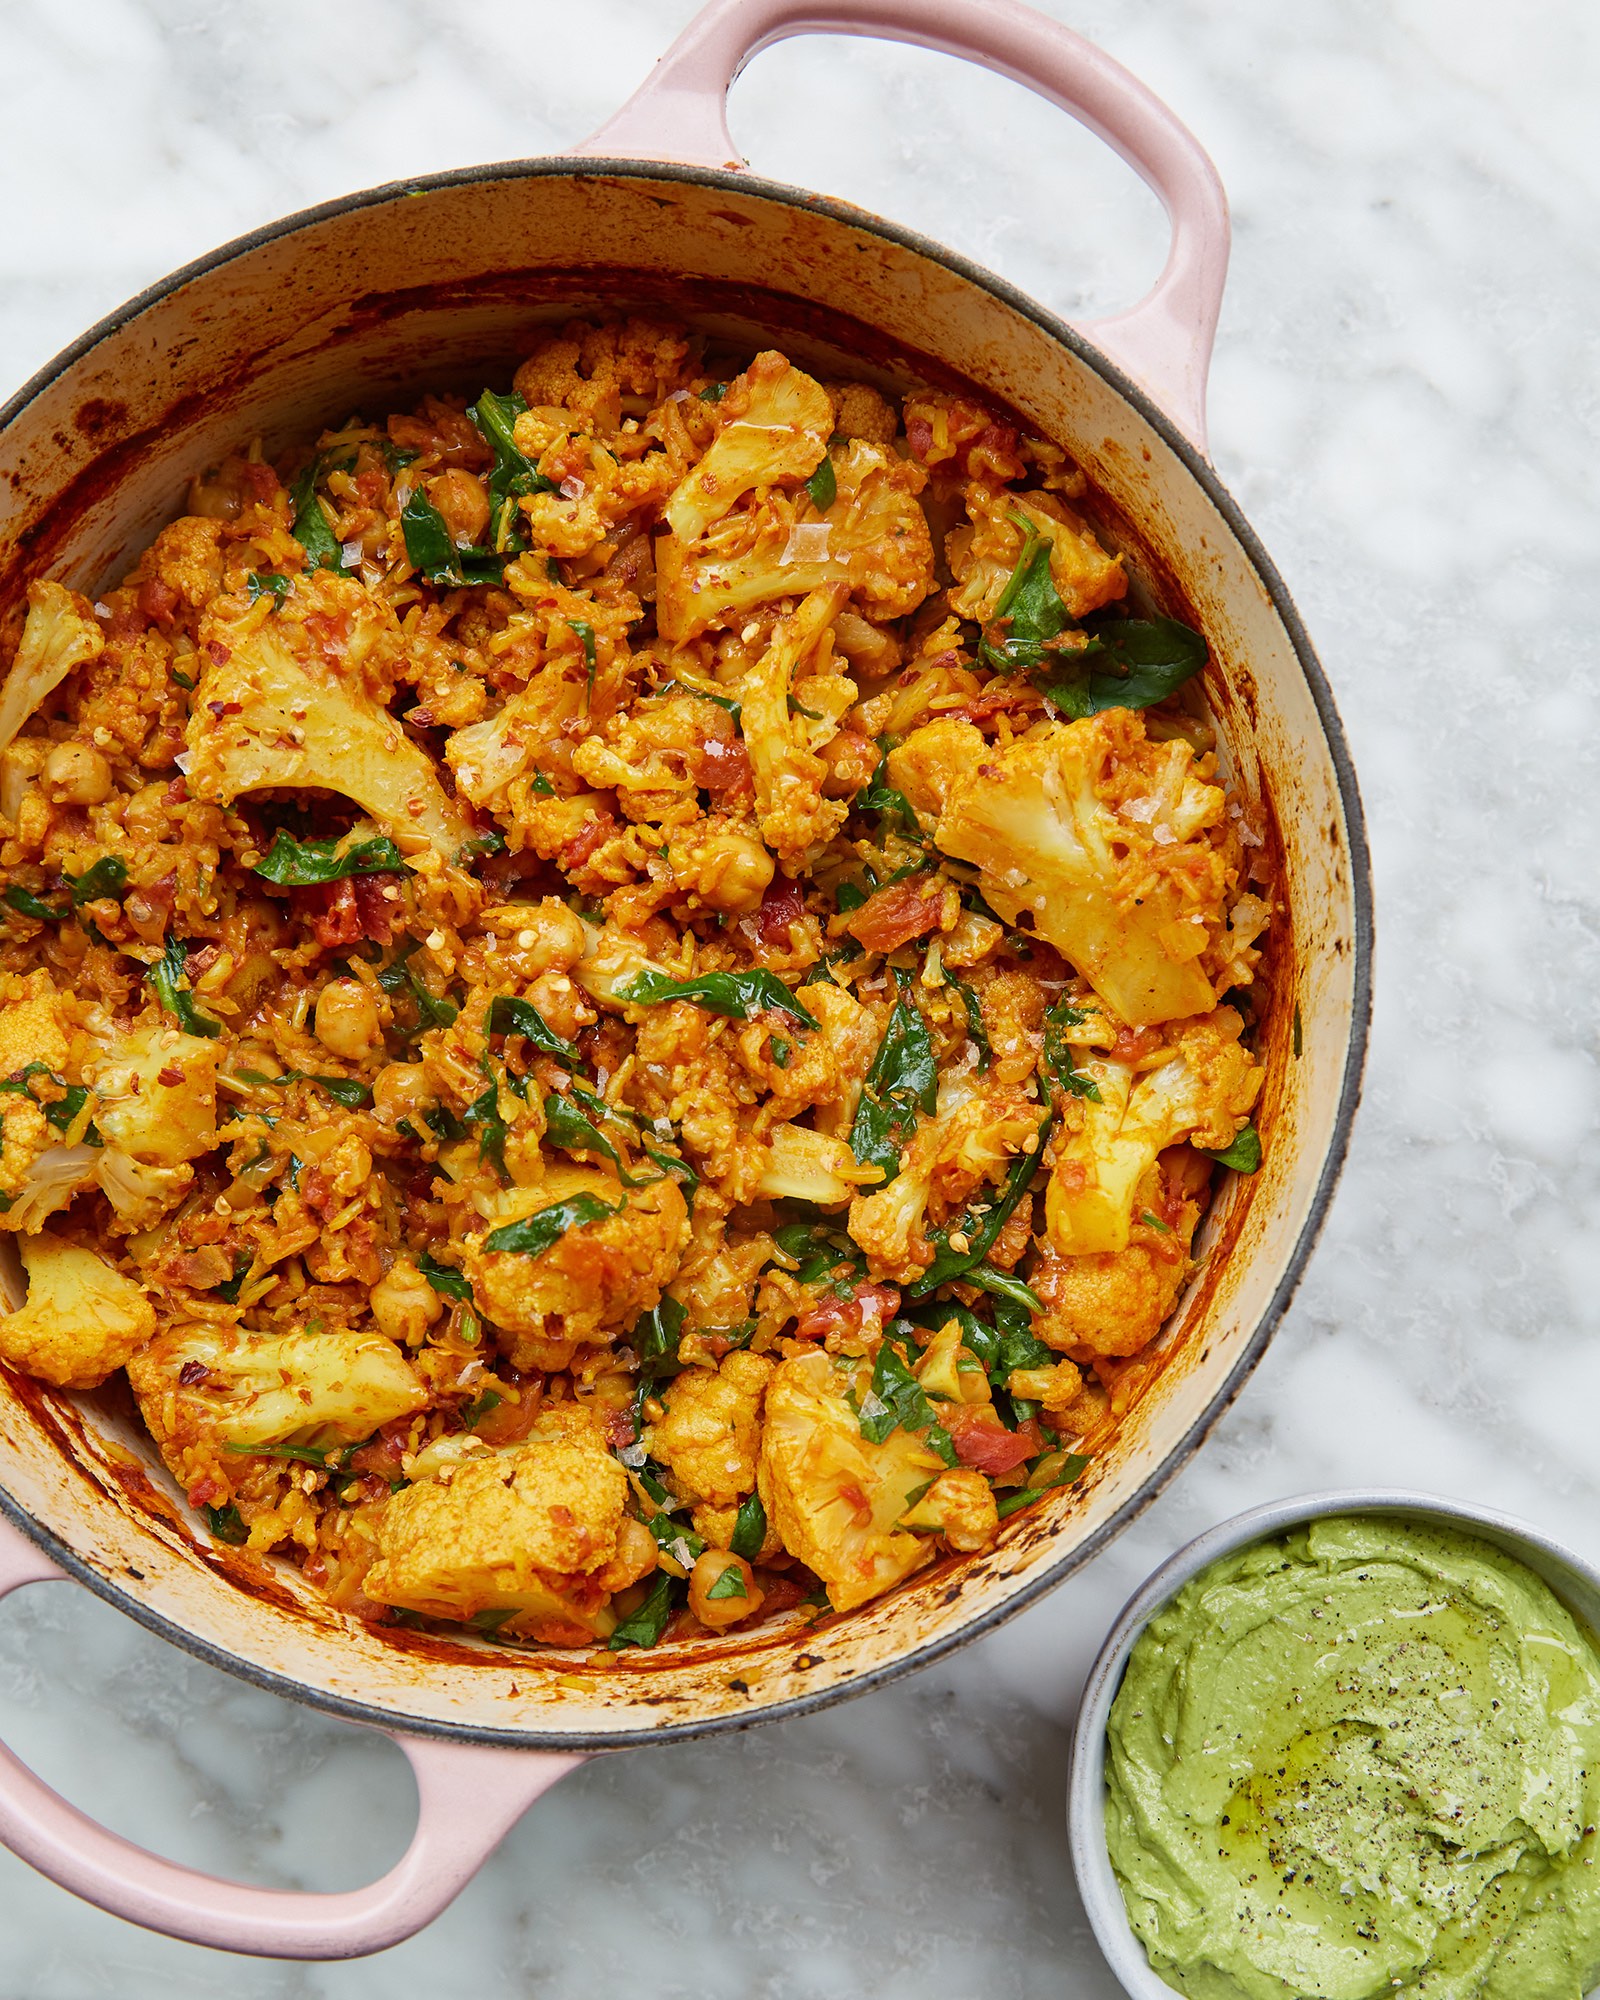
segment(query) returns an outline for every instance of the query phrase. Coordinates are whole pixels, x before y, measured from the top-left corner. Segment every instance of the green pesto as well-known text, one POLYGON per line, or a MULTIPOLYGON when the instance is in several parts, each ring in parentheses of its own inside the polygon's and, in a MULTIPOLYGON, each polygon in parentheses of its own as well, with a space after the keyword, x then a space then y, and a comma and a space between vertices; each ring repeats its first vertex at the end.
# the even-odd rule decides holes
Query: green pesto
POLYGON ((1568 1611, 1528 1567, 1469 1534, 1390 1517, 1330 1518, 1222 1558, 1186 1586, 1137 1641, 1107 1726, 1107 1843, 1133 1926, 1160 1975, 1195 2000, 1579 2000, 1600 1978, 1600 1656, 1568 1611))

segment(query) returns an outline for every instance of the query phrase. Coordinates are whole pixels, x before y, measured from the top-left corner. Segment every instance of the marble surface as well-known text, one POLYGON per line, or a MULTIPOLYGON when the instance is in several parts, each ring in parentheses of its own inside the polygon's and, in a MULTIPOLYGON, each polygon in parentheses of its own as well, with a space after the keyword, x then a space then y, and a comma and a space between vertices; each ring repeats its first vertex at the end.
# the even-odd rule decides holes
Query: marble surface
MULTIPOLYGON (((1378 1007, 1364 1109, 1324 1242, 1268 1358, 1209 1446, 1141 1522, 1084 1573, 1003 1631, 923 1676, 802 1723, 591 1764, 540 1804, 434 1930, 381 1960, 330 1968, 227 1962, 92 1913, 0 1854, 0 1993, 8 2000, 202 2000, 359 2000, 391 1992, 505 1992, 553 2000, 623 1988, 707 2000, 965 2000, 971 1995, 1110 2000, 1115 1990, 1077 1911, 1061 1822, 1067 1734, 1087 1660, 1124 1596, 1177 1543, 1242 1506, 1318 1484, 1399 1480, 1504 1506, 1600 1554, 1595 1443, 1600 1386, 1600 1186, 1594 996, 1600 988, 1600 786, 1596 675, 1600 318, 1600 15, 1578 0, 1517 9, 1471 0, 1045 0, 1147 78, 1213 151, 1232 197, 1237 240, 1211 396, 1216 461, 1295 591, 1338 694, 1364 785, 1378 875, 1378 1007)), ((9 1, 0 11, 0 395, 127 294, 232 234, 308 202, 410 172, 562 148, 599 123, 692 10, 689 0, 340 0, 9 1)), ((350 1886, 387 1866, 407 1837, 411 1780, 389 1746, 198 1666, 80 1591, 33 1589, 0 1609, 0 1734, 77 1802, 168 1855, 264 1884, 350 1886)), ((1164 234, 1153 199, 1091 140, 1011 86, 918 52, 828 40, 767 53, 735 88, 732 127, 761 170, 845 195, 957 245, 1069 315, 1126 303, 1159 265, 1164 234)))

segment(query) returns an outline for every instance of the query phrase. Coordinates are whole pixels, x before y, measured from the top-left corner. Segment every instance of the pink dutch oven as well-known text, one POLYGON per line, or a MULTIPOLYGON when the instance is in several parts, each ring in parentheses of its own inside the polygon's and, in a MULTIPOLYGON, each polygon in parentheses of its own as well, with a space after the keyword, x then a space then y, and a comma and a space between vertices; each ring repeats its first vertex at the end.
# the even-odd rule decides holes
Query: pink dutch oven
POLYGON ((318 1896, 237 1886, 170 1864, 93 1824, 0 1747, 0 1841, 69 1891, 152 1930, 239 1952, 312 1959, 368 1954, 416 1932, 447 1905, 529 1805, 586 1755, 792 1715, 873 1687, 987 1631, 1072 1573, 1151 1500, 1239 1389, 1287 1305, 1330 1198, 1358 1093, 1368 1008, 1369 893, 1359 798, 1331 696, 1278 577, 1205 459, 1204 385, 1226 267, 1228 218, 1215 171, 1189 132, 1124 70, 1070 32, 1007 0, 712 0, 626 106, 574 156, 466 170, 354 195, 244 237, 136 299, 47 367, 0 415, 0 612, 15 605, 29 575, 52 574, 94 592, 179 508, 187 479, 243 436, 278 447, 355 408, 381 409, 426 386, 503 379, 541 322, 615 305, 671 310, 739 344, 780 344, 812 368, 970 383, 1073 452, 1098 492, 1098 515, 1160 600, 1204 629, 1213 654, 1206 687, 1236 783, 1264 804, 1282 849, 1282 903, 1265 1019, 1267 1163, 1251 1181, 1228 1176, 1201 1238, 1210 1253, 1165 1335, 1166 1361, 1082 1483, 1012 1520, 993 1551, 939 1565, 883 1599, 814 1631, 794 1617, 754 1631, 604 1656, 526 1652, 361 1624, 326 1605, 293 1569, 210 1543, 121 1401, 0 1380, 0 1590, 71 1576, 173 1642, 264 1687, 392 1734, 413 1764, 421 1803, 412 1846, 392 1872, 363 1890, 318 1896), (1077 330, 937 245, 841 204, 750 176, 725 130, 724 93, 753 53, 800 31, 880 36, 964 56, 1028 86, 1102 135, 1160 194, 1172 222, 1171 253, 1154 290, 1133 310, 1077 330))

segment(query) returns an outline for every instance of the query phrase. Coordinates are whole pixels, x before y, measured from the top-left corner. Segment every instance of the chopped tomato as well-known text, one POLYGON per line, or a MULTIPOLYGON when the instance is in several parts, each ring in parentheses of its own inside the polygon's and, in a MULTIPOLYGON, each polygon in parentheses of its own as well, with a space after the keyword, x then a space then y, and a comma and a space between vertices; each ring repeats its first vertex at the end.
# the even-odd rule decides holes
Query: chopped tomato
POLYGON ((791 926, 800 921, 804 914, 804 894, 798 882, 779 877, 767 888, 756 916, 756 927, 762 944, 770 949, 783 949, 789 947, 791 926))
POLYGON ((1044 1443, 1036 1423, 1030 1419, 1013 1432, 1006 1430, 992 1410, 979 1406, 941 1406, 939 1416, 952 1441, 959 1461, 991 1477, 1013 1471, 1044 1450, 1044 1443))
POLYGON ((925 875, 890 884, 875 892, 847 921, 844 927, 868 951, 886 954, 913 940, 939 929, 945 900, 939 876, 925 875))

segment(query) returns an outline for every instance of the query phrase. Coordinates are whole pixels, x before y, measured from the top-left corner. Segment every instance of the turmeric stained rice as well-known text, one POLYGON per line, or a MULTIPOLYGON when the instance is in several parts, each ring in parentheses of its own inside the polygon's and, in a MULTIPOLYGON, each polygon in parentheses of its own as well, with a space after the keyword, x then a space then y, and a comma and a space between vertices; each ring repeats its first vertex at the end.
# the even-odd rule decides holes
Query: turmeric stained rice
POLYGON ((1251 1171, 1260 1073, 1239 1010, 1272 908, 1250 808, 1227 793, 1192 689, 1204 644, 1175 620, 1129 616, 1125 570, 1079 512, 1083 480, 1063 454, 962 395, 816 380, 778 351, 726 365, 683 327, 619 318, 546 336, 504 389, 345 426, 273 464, 254 447, 207 471, 125 581, 94 604, 51 580, 34 582, 0 698, 0 1223, 20 1248, 28 1302, 0 1321, 0 1359, 64 1388, 126 1376, 159 1452, 211 1535, 293 1558, 333 1601, 367 1620, 447 1619, 526 1644, 642 1646, 812 1603, 848 1611, 945 1554, 989 1546, 1006 1516, 1078 1476, 1119 1372, 1156 1337, 1182 1286, 1216 1162, 1251 1171))

